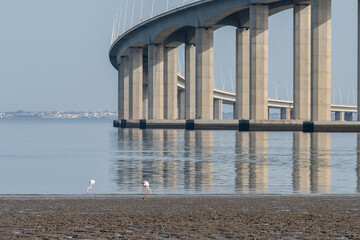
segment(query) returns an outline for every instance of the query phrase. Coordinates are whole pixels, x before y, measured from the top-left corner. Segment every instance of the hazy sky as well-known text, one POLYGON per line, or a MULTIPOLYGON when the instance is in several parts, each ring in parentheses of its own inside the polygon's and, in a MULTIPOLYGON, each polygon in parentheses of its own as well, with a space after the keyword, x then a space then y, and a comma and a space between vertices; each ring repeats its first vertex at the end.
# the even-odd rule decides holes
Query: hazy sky
MULTIPOLYGON (((0 111, 26 110, 31 111, 45 111, 49 110, 66 111, 89 111, 106 110, 117 111, 117 73, 108 60, 108 53, 113 21, 117 9, 122 10, 123 19, 127 0, 56 0, 0 0, 0 111)), ((332 98, 335 103, 354 104, 353 95, 356 95, 357 73, 357 0, 333 0, 332 17, 332 98)), ((275 98, 277 89, 277 98, 292 98, 293 45, 292 10, 288 10, 269 18, 269 97, 275 98)), ((215 32, 214 66, 216 87, 232 91, 235 79, 235 28, 225 27, 215 32)), ((133 23, 138 19, 141 0, 135 0, 133 23)), ((129 0, 127 12, 127 26, 131 21, 133 0, 129 0)), ((151 13, 151 1, 144 0, 145 4, 143 18, 151 13)), ((156 0, 155 12, 165 5, 166 0, 156 0)), ((183 0, 170 0, 170 6, 183 0)), ((179 60, 179 69, 184 60, 179 60)), ((179 53, 181 59, 184 54, 179 53)))

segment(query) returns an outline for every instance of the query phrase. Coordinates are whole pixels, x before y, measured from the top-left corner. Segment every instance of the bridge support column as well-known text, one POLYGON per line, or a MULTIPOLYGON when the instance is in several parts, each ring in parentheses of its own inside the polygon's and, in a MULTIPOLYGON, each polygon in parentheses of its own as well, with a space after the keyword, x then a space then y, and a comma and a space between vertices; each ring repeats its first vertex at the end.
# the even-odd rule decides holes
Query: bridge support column
POLYGON ((289 108, 283 108, 279 109, 281 110, 280 118, 282 119, 289 120, 291 119, 291 109, 289 108))
POLYGON ((148 45, 148 66, 149 98, 149 119, 164 119, 164 47, 160 45, 148 45))
POLYGON ((179 90, 178 93, 178 118, 181 119, 185 119, 185 91, 183 90, 179 90))
POLYGON ((302 5, 295 5, 294 8, 294 78, 293 76, 294 81, 293 83, 294 89, 294 119, 303 120, 311 120, 311 96, 310 92, 311 80, 311 9, 310 5, 300 4, 302 5))
POLYGON ((351 112, 345 112, 345 121, 353 121, 353 113, 351 112))
POLYGON ((268 119, 268 25, 269 9, 267 5, 259 5, 251 5, 250 10, 250 118, 253 119, 264 120, 268 119))
POLYGON ((143 58, 143 117, 144 119, 148 119, 148 68, 147 59, 144 55, 143 58))
POLYGON ((170 47, 166 47, 164 50, 165 54, 164 69, 165 76, 164 81, 164 115, 165 119, 174 120, 178 118, 177 89, 177 48, 170 47))
POLYGON ((223 100, 221 99, 214 99, 214 114, 213 119, 218 120, 222 120, 222 112, 223 106, 222 108, 223 100))
POLYGON ((129 49, 129 90, 130 88, 129 95, 129 119, 142 119, 143 115, 142 109, 143 91, 143 49, 138 47, 133 47, 129 49))
POLYGON ((143 117, 144 119, 148 119, 148 84, 143 84, 143 117))
POLYGON ((233 119, 238 119, 236 115, 236 103, 234 103, 233 106, 233 119))
POLYGON ((335 114, 335 121, 344 121, 344 116, 343 112, 339 111, 336 111, 335 114))
POLYGON ((186 119, 195 119, 196 115, 196 56, 195 58, 196 51, 196 47, 192 45, 185 45, 185 99, 186 111, 185 115, 186 119))
POLYGON ((249 74, 250 69, 249 56, 249 50, 250 42, 249 35, 250 31, 248 29, 240 28, 236 30, 236 101, 234 110, 234 119, 250 119, 249 113, 250 115, 249 105, 250 97, 249 93, 250 89, 249 74))
POLYGON ((128 119, 129 117, 129 57, 127 56, 123 56, 120 58, 120 62, 118 72, 118 120, 124 119, 128 119))
POLYGON ((213 30, 205 28, 197 28, 195 33, 196 43, 196 119, 206 119, 210 120, 213 119, 213 75, 213 30))
POLYGON ((311 116, 313 121, 331 121, 331 0, 311 0, 311 35, 312 33, 311 42, 312 46, 311 57, 312 58, 311 65, 311 87, 312 97, 311 116))

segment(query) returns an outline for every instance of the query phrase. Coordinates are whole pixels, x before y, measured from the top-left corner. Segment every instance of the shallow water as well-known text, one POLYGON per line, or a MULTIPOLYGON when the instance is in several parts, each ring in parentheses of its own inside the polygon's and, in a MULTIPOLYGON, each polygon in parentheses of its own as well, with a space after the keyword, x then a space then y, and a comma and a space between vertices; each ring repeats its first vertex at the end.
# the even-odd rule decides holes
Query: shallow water
POLYGON ((0 194, 85 194, 89 179, 96 179, 95 192, 103 194, 141 193, 141 180, 148 180, 154 193, 169 194, 178 193, 270 193, 291 194, 295 193, 316 194, 322 193, 339 194, 352 194, 360 192, 360 159, 357 133, 318 133, 312 134, 285 132, 270 132, 242 133, 234 131, 199 131, 119 129, 112 128, 112 121, 108 120, 0 120, 0 194))

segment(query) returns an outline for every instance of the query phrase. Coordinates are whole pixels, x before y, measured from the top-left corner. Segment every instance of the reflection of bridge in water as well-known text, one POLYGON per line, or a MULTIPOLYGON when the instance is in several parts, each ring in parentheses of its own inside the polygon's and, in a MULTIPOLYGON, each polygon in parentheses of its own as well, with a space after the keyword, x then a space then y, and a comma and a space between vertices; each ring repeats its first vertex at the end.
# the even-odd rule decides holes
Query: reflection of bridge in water
MULTIPOLYGON (((276 157, 269 150, 269 132, 224 132, 235 138, 235 146, 229 143, 225 152, 220 153, 222 146, 218 146, 217 132, 209 131, 156 130, 119 129, 118 134, 118 155, 113 167, 114 179, 121 191, 132 192, 139 192, 141 180, 149 180, 153 189, 159 193, 204 193, 209 192, 222 193, 264 193, 271 192, 271 180, 275 177, 270 170, 271 165, 276 157)), ((286 183, 292 185, 292 193, 331 193, 331 133, 311 133, 294 132, 292 136, 292 144, 286 147, 291 151, 287 164, 292 165, 292 183, 286 183)), ((360 193, 360 135, 358 135, 356 179, 356 188, 360 193)), ((226 135, 227 143, 234 141, 226 135)), ((284 171, 284 176, 276 176, 276 178, 283 177, 287 174, 284 171)))

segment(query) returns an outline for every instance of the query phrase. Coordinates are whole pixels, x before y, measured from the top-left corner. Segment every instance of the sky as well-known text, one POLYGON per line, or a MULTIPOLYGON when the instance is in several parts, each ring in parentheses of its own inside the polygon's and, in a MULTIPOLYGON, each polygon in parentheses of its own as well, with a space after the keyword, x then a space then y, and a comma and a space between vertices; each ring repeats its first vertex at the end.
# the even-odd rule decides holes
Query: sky
MULTIPOLYGON (((120 29, 124 28, 125 10, 126 14, 125 30, 131 23, 135 23, 139 20, 141 0, 31 0, 0 0, 0 112, 21 110, 30 111, 82 111, 117 110, 117 72, 109 62, 108 54, 114 18, 117 12, 121 12, 120 29), (132 10, 133 1, 135 1, 134 14, 132 10)), ((332 103, 354 104, 357 82, 357 0, 332 0, 332 103)), ((270 17, 269 22, 269 98, 292 99, 293 59, 293 10, 287 10, 270 17)), ((232 91, 235 87, 235 27, 225 27, 214 32, 214 71, 216 88, 232 91)), ((144 0, 143 19, 151 15, 152 1, 144 0)), ((166 0, 155 0, 154 13, 166 8, 166 0)), ((183 50, 179 47, 179 72, 183 67, 183 50)), ((169 8, 183 1, 181 0, 169 0, 169 8)))

